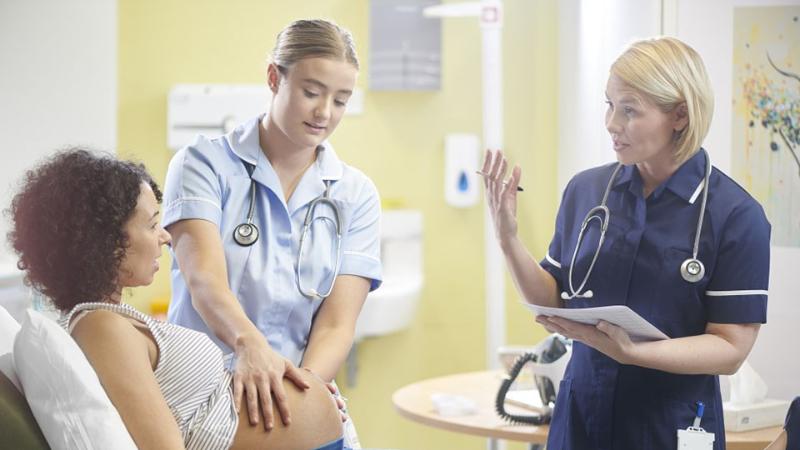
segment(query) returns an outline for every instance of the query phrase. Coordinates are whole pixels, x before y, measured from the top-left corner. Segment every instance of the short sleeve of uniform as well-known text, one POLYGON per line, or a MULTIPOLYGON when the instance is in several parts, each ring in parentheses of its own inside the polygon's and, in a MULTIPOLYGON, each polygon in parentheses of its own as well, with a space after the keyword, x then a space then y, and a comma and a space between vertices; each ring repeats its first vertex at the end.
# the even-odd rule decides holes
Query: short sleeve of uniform
POLYGON ((567 208, 569 208, 568 201, 568 194, 571 190, 572 182, 571 180, 564 191, 558 213, 556 218, 555 231, 546 255, 540 262, 541 267, 553 276, 557 284, 558 292, 562 291, 562 278, 561 271, 563 259, 562 250, 563 237, 565 232, 565 216, 567 208))
POLYGON ((219 226, 222 213, 222 197, 218 174, 211 159, 213 152, 202 150, 213 144, 201 136, 195 143, 178 151, 170 162, 167 173, 164 191, 164 216, 161 224, 165 227, 184 219, 201 219, 209 221, 219 226))
POLYGON ((708 317, 708 322, 721 323, 766 323, 770 256, 770 236, 771 228, 760 205, 753 200, 733 209, 722 229, 715 270, 705 292, 708 317))
POLYGON ((370 290, 378 289, 382 280, 382 268, 380 258, 380 221, 381 213, 379 196, 377 190, 371 180, 366 179, 353 206, 352 218, 342 244, 343 250, 340 274, 347 274, 360 276, 371 280, 370 290))

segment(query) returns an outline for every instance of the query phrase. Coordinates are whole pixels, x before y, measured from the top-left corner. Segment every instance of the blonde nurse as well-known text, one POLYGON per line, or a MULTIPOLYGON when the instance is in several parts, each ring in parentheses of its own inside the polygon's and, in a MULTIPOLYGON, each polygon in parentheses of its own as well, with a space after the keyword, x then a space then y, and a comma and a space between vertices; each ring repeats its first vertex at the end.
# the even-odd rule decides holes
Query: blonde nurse
POLYGON ((285 425, 291 423, 292 412, 288 408, 282 379, 287 378, 301 388, 307 387, 299 371, 305 369, 331 383, 351 348, 356 320, 368 292, 381 284, 379 245, 380 200, 374 184, 365 174, 341 161, 327 140, 341 120, 354 88, 359 66, 351 34, 326 20, 298 20, 279 33, 267 72, 267 84, 273 95, 267 112, 244 122, 227 135, 215 138, 201 137, 175 154, 169 166, 165 188, 164 224, 173 240, 172 299, 168 315, 171 322, 207 333, 222 349, 233 351, 234 394, 237 407, 246 407, 252 424, 262 421, 266 429, 274 427, 273 401, 285 425))

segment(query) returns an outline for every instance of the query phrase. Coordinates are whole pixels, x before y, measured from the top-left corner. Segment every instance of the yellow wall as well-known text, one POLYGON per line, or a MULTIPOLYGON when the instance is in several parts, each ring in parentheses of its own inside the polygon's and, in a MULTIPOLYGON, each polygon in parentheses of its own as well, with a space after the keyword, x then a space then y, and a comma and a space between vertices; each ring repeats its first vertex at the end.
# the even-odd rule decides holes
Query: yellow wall
MULTIPOLYGON (((359 367, 357 387, 344 389, 364 447, 415 449, 484 449, 486 440, 435 430, 398 417, 391 405, 391 392, 406 384, 429 377, 484 368, 483 237, 483 208, 457 209, 446 206, 443 197, 443 137, 449 132, 481 133, 480 32, 475 20, 453 19, 443 23, 442 90, 429 92, 366 92, 363 116, 347 116, 331 139, 340 156, 372 177, 385 200, 397 200, 405 206, 422 210, 425 218, 425 285, 418 315, 410 330, 362 342, 358 348, 359 367)), ((294 18, 329 17, 353 32, 363 67, 358 86, 367 89, 369 8, 368 0, 305 0, 300 2, 241 0, 119 0, 119 88, 118 139, 120 156, 141 159, 162 182, 171 153, 166 147, 166 96, 172 84, 186 82, 231 83, 257 83, 263 81, 266 57, 279 30, 294 18)), ((505 0, 504 56, 505 148, 512 160, 522 164, 524 185, 519 212, 522 236, 535 255, 543 255, 551 235, 556 208, 557 82, 557 0, 505 0)), ((507 299, 509 344, 531 344, 546 334, 518 304, 518 297, 509 281, 507 299)), ((136 290, 129 301, 143 308, 153 296, 169 296, 168 270, 162 270, 154 285, 136 290)))

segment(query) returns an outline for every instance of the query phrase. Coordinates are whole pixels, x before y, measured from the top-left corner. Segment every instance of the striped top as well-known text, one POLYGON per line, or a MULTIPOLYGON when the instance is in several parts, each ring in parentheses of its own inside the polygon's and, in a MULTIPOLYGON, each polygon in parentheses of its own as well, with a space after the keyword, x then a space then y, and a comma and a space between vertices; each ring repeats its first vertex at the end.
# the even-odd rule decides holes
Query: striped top
POLYGON ((234 408, 231 375, 226 369, 228 360, 232 355, 223 356, 222 351, 205 334, 176 325, 156 320, 126 304, 96 303, 80 303, 61 319, 61 325, 70 333, 79 319, 90 311, 101 309, 111 311, 142 322, 149 328, 158 348, 158 359, 154 374, 166 402, 181 431, 187 450, 226 450, 231 447, 238 424, 238 414, 234 408))

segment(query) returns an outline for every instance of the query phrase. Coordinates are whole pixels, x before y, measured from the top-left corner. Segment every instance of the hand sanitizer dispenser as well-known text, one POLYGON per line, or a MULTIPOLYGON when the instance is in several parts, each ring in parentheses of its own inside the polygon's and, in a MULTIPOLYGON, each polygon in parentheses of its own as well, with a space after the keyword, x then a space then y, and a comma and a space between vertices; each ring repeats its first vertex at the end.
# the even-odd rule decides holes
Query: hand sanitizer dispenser
POLYGON ((476 135, 468 134, 450 134, 445 137, 445 199, 448 205, 459 208, 465 208, 477 204, 479 197, 479 186, 480 178, 474 173, 478 170, 480 141, 476 135))

